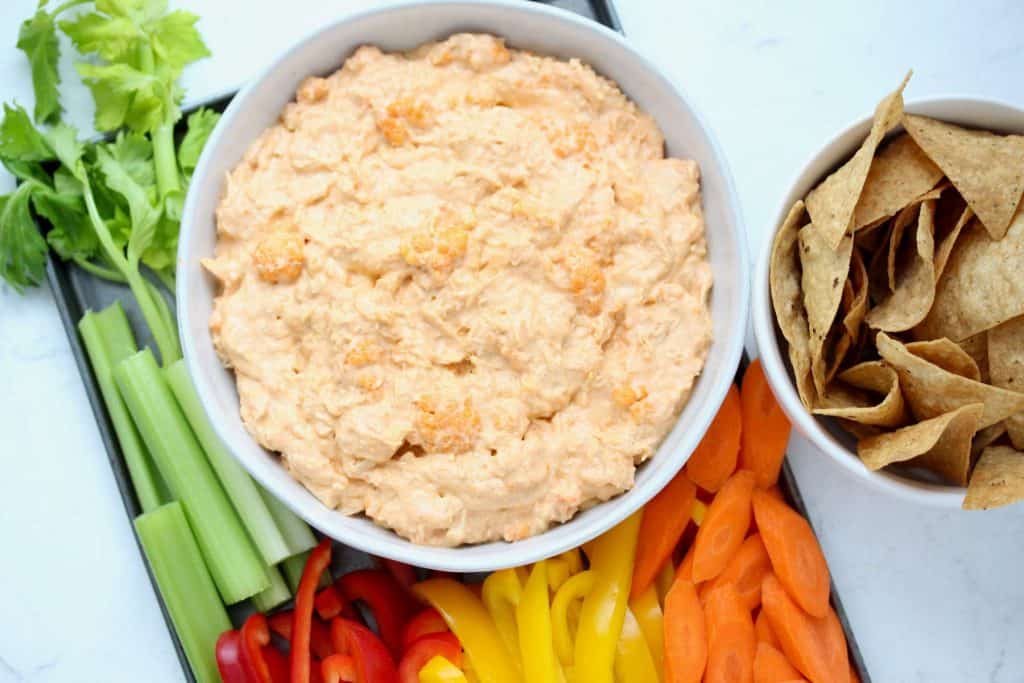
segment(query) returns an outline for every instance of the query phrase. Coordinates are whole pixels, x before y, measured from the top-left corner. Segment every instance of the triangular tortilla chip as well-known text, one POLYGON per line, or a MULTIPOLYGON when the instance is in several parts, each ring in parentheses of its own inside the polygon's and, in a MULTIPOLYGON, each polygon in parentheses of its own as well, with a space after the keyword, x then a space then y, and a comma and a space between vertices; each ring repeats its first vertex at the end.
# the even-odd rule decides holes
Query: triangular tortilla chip
POLYGON ((844 285, 850 268, 854 240, 848 235, 842 237, 837 249, 830 247, 823 239, 819 231, 811 224, 799 230, 799 250, 802 269, 801 285, 809 332, 812 375, 818 395, 825 394, 827 367, 827 351, 825 343, 840 305, 844 285))
POLYGON ((798 226, 805 213, 804 203, 798 200, 791 209, 775 237, 772 249, 770 268, 770 290, 773 307, 779 327, 789 346, 789 357, 800 399, 808 410, 815 404, 817 395, 812 381, 808 325, 801 289, 801 274, 798 250, 798 226))
POLYGON ((981 374, 977 363, 973 357, 957 344, 945 338, 935 340, 911 342, 905 345, 908 351, 950 372, 975 381, 981 381, 981 374))
POLYGON ((853 157, 809 193, 806 198, 807 209, 815 229, 820 235, 823 242, 833 249, 837 248, 851 226, 856 206, 861 195, 877 148, 887 133, 899 123, 903 113, 902 93, 910 76, 909 72, 899 87, 883 99, 875 109, 873 124, 867 137, 853 157))
POLYGON ((935 265, 935 275, 936 279, 940 278, 944 271, 953 248, 963 229, 975 215, 969 206, 965 206, 960 217, 950 232, 943 236, 936 247, 934 263, 935 265))
POLYGON ((956 343, 963 351, 973 359, 979 370, 979 374, 978 381, 988 384, 991 384, 988 360, 988 351, 987 330, 962 340, 956 343))
POLYGON ((846 390, 842 385, 829 386, 829 392, 822 401, 823 406, 814 410, 814 414, 840 418, 864 425, 887 427, 895 427, 906 424, 908 416, 901 391, 897 374, 893 369, 880 361, 872 361, 853 366, 839 375, 841 381, 857 389, 865 390, 884 395, 880 402, 872 403, 859 393, 846 390))
POLYGON ((982 429, 1024 410, 1024 394, 1009 391, 981 383, 950 372, 931 362, 915 355, 903 344, 881 332, 876 337, 876 346, 882 358, 897 371, 905 399, 912 413, 921 421, 944 414, 971 403, 984 403, 984 412, 977 428, 982 429))
MULTIPOLYGON (((1024 391, 1024 315, 1006 322, 988 331, 988 360, 992 385, 1006 389, 1019 392, 1024 391)), ((1018 413, 1006 419, 1007 431, 1013 444, 1016 448, 1024 450, 1024 413, 1018 413)))
POLYGON ((858 455, 869 469, 876 470, 893 463, 911 461, 913 465, 925 468, 938 474, 951 483, 962 486, 967 484, 971 455, 971 441, 978 428, 978 421, 983 411, 982 404, 973 403, 944 414, 895 431, 864 439, 858 442, 858 455))
POLYGON ((991 445, 1006 433, 1006 425, 1004 420, 988 427, 977 432, 972 442, 971 451, 972 458, 976 458, 984 449, 991 445))
POLYGON ((907 114, 903 117, 904 125, 917 144, 943 171, 979 218, 991 237, 998 240, 1004 236, 1024 192, 1024 136, 1003 136, 983 131, 970 130, 922 116, 907 114))
POLYGON ((852 296, 850 303, 845 308, 843 319, 843 324, 847 334, 854 340, 858 337, 860 329, 868 310, 868 296, 869 290, 868 275, 860 251, 855 249, 851 257, 850 277, 848 281, 851 286, 852 296))
POLYGON ((1024 499, 1024 453, 1005 446, 992 446, 983 451, 980 458, 973 471, 963 504, 963 510, 983 510, 1008 505, 1024 499))
POLYGON ((901 134, 885 145, 874 157, 861 195, 855 209, 852 227, 854 232, 883 220, 895 214, 919 196, 934 187, 943 178, 943 173, 908 135, 901 134))
POLYGON ((915 235, 916 249, 905 269, 896 275, 894 292, 866 315, 866 322, 870 327, 890 332, 901 332, 912 328, 925 318, 932 305, 935 293, 934 252, 934 213, 936 200, 931 199, 921 204, 915 235))

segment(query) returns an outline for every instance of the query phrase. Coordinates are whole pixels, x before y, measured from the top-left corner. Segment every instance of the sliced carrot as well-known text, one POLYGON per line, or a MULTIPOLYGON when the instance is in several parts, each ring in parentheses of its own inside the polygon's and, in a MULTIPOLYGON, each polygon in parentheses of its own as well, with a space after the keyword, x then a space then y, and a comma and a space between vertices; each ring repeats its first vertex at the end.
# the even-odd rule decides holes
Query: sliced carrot
POLYGON ((858 673, 854 668, 851 661, 850 668, 850 683, 862 683, 858 673))
POLYGON ((661 569, 668 560, 691 519, 696 498, 696 486, 681 472, 656 496, 644 507, 635 560, 631 596, 636 598, 648 589, 661 569))
POLYGON ((752 683, 756 643, 753 622, 734 585, 727 584, 709 592, 704 609, 708 644, 707 670, 704 679, 705 683, 752 683))
POLYGON ((774 483, 774 485, 768 487, 764 492, 782 502, 785 502, 785 499, 778 485, 774 483))
POLYGON ((782 649, 779 641, 764 610, 762 609, 755 620, 755 633, 758 641, 766 643, 778 649, 782 649))
POLYGON ((695 544, 691 543, 690 547, 687 550, 676 572, 677 580, 680 579, 693 583, 692 572, 695 544))
POLYGON ((735 470, 739 453, 742 425, 741 406, 739 393, 735 385, 731 385, 727 395, 704 437, 685 466, 685 474, 697 485, 710 492, 717 492, 735 470))
POLYGON ((808 522, 790 507, 761 491, 755 491, 752 497, 752 505, 758 528, 776 576, 799 606, 814 617, 823 617, 829 611, 830 572, 820 546, 808 522))
POLYGON ((782 683, 793 680, 798 680, 802 678, 801 674, 795 669, 782 652, 766 642, 759 642, 755 653, 753 675, 755 683, 782 683))
POLYGON ((706 667, 708 649, 704 613, 698 600, 696 590, 692 582, 677 576, 665 600, 664 627, 664 658, 666 683, 700 683, 706 667))
POLYGON ((739 468, 751 470, 756 474, 758 487, 765 488, 777 482, 791 432, 791 424, 778 403, 768 383, 759 358, 748 367, 743 376, 740 394, 742 418, 741 448, 739 455, 739 468))
POLYGON ((694 542, 693 578, 696 583, 712 579, 721 573, 740 547, 750 525, 751 517, 751 498, 755 485, 754 473, 742 470, 731 476, 712 500, 694 542))
POLYGON ((713 580, 708 582, 702 589, 709 591, 728 583, 734 584, 745 607, 751 611, 757 608, 761 602, 761 586, 765 577, 773 571, 768 554, 759 534, 753 534, 745 539, 738 550, 722 572, 713 580))
POLYGON ((834 612, 830 609, 824 618, 815 618, 808 614, 793 601, 778 579, 773 574, 766 578, 762 588, 763 608, 781 645, 781 649, 793 666, 813 683, 834 683, 845 680, 849 675, 849 663, 846 640, 842 627, 834 612))

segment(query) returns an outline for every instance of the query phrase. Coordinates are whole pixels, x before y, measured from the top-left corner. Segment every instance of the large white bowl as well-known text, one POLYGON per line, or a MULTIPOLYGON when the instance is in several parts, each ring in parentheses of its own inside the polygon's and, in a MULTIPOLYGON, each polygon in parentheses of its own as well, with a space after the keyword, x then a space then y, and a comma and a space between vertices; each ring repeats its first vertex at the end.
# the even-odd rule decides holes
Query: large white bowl
MULTIPOLYGON (((777 398, 797 429, 845 471, 883 491, 909 501, 930 505, 954 508, 961 506, 966 490, 962 487, 946 485, 907 470, 900 474, 884 470, 870 471, 856 455, 856 443, 853 437, 838 427, 834 419, 812 415, 802 405, 795 387, 788 357, 788 346, 776 324, 770 298, 769 273, 771 249, 775 234, 795 200, 802 198, 829 173, 850 158, 866 137, 873 120, 869 114, 843 129, 810 158, 798 174, 776 212, 758 257, 752 297, 752 314, 755 337, 767 378, 777 398)), ((906 103, 905 110, 967 127, 1007 133, 1024 133, 1024 111, 1003 102, 965 96, 950 96, 917 100, 906 103)), ((900 126, 891 135, 902 131, 900 126)))
POLYGON ((403 4, 347 17, 312 34, 279 57, 233 99, 208 143, 194 175, 184 211, 178 257, 177 297, 184 354, 202 402, 224 443, 258 481, 320 531, 344 543, 367 552, 421 566, 452 571, 485 571, 534 561, 585 543, 638 509, 676 474, 697 445, 725 394, 740 359, 748 309, 748 260, 740 212, 727 164, 707 127, 675 84, 617 34, 581 17, 536 3, 499 1, 481 2, 450 1, 403 4), (535 537, 512 543, 499 542, 453 548, 420 547, 360 516, 348 517, 328 508, 286 473, 276 457, 261 448, 243 427, 233 375, 223 368, 212 347, 208 322, 216 287, 200 266, 200 258, 213 254, 215 243, 214 210, 222 194, 225 174, 239 162, 251 141, 274 122, 305 76, 332 73, 358 45, 372 43, 386 50, 403 50, 461 31, 484 31, 504 36, 511 46, 565 58, 577 57, 618 83, 641 108, 655 117, 664 134, 669 154, 698 160, 702 171, 708 245, 714 280, 711 305, 714 337, 705 368, 677 424, 653 458, 638 469, 635 488, 535 537))

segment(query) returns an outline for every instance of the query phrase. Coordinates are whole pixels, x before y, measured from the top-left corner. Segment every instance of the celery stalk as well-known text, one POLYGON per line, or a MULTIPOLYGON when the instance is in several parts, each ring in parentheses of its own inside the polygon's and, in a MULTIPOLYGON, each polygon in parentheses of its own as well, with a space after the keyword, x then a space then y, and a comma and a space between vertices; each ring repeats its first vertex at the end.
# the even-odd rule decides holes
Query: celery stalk
POLYGON ((172 393, 163 378, 151 351, 147 349, 129 357, 115 367, 114 376, 129 411, 156 464, 184 509, 208 568, 225 603, 233 604, 265 590, 269 585, 264 564, 219 483, 172 393))
POLYGON ((291 556, 311 550, 318 542, 307 524, 286 506, 263 487, 257 484, 258 489, 265 503, 289 547, 289 556, 291 556))
POLYGON ((78 325, 90 362, 122 451, 137 498, 143 511, 148 513, 172 498, 154 465, 119 393, 113 375, 113 368, 117 363, 137 351, 136 343, 120 302, 116 302, 99 313, 89 311, 83 316, 78 325))
MULTIPOLYGON (((293 593, 297 591, 305 565, 310 553, 307 551, 290 557, 279 565, 282 572, 290 588, 293 593)), ((318 588, 323 588, 331 584, 332 578, 329 571, 325 571, 321 576, 318 588)))
POLYGON ((240 464, 227 450, 217 435, 204 410, 183 361, 179 360, 163 370, 164 375, 216 474, 250 536, 267 565, 275 565, 294 553, 276 523, 254 482, 240 464))
POLYGON ((282 576, 281 571, 276 567, 270 566, 267 571, 270 584, 268 588, 252 597, 253 606, 259 611, 266 612, 286 602, 292 597, 292 593, 282 576))
POLYGON ((180 503, 173 502, 141 515, 133 522, 151 570, 185 652, 197 683, 220 683, 220 678, 215 657, 215 644, 220 634, 232 626, 198 548, 180 503))

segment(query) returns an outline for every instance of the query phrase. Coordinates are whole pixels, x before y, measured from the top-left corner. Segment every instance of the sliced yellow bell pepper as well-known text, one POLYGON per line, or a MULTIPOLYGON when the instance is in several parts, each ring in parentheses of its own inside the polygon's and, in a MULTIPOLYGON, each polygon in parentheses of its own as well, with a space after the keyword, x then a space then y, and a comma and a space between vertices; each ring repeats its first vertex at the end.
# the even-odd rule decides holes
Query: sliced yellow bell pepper
POLYGON ((480 683, 522 683, 516 660, 506 648, 494 623, 483 604, 466 586, 452 579, 436 577, 414 585, 413 591, 437 610, 461 643, 480 683))
POLYGON ((548 583, 551 592, 555 593, 574 572, 571 571, 568 561, 561 557, 555 557, 546 561, 546 571, 548 583))
POLYGON ((564 552, 557 556, 560 559, 565 560, 568 566, 570 575, 576 574, 583 570, 583 560, 579 548, 574 548, 564 552))
MULTIPOLYGON (((664 677, 664 649, 663 626, 664 622, 663 613, 658 597, 656 586, 652 585, 636 598, 630 601, 629 608, 638 623, 645 639, 659 677, 664 677)), ((620 637, 620 650, 622 645, 620 637)))
POLYGON ((462 670, 461 670, 444 657, 438 655, 429 660, 419 672, 418 677, 420 683, 468 683, 467 678, 462 670))
POLYGON ((590 543, 587 550, 591 568, 595 576, 594 586, 584 599, 574 649, 574 680, 578 683, 612 683, 615 654, 627 606, 642 512, 638 511, 612 529, 590 543))
POLYGON ((699 500, 694 500, 691 516, 696 526, 700 527, 705 517, 707 510, 707 505, 699 500))
POLYGON ((619 683, 659 683, 659 675, 652 657, 644 634, 641 629, 640 625, 631 610, 627 608, 624 615, 624 619, 616 649, 614 662, 615 680, 619 683))
POLYGON ((595 580, 595 575, 592 571, 586 570, 578 573, 569 578, 560 588, 553 599, 551 610, 552 634, 556 652, 560 662, 566 668, 573 664, 573 645, 574 637, 569 622, 569 613, 570 605, 582 600, 593 587, 595 580))
POLYGON ((655 580, 655 585, 659 602, 664 608, 665 599, 675 579, 675 568, 670 558, 661 569, 655 580))
POLYGON ((505 569, 494 572, 485 579, 482 590, 482 599, 506 647, 518 664, 520 649, 516 613, 516 609, 522 596, 522 585, 517 571, 513 569, 505 569))
POLYGON ((552 623, 550 611, 546 562, 542 560, 534 565, 516 610, 524 676, 529 683, 558 683, 560 679, 560 667, 556 658, 552 637, 552 623))

